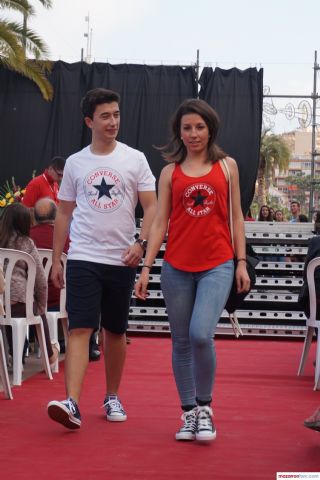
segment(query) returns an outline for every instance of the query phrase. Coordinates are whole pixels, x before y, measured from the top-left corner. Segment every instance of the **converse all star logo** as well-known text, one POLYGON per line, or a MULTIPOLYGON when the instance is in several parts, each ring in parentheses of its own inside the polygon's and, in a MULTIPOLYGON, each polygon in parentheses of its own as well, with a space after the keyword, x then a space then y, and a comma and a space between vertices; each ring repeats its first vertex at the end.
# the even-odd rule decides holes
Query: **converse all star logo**
POLYGON ((125 191, 125 184, 120 174, 116 171, 110 168, 104 167, 97 168, 88 173, 84 181, 84 189, 86 198, 91 208, 102 213, 109 213, 118 209, 123 202, 125 191))
POLYGON ((203 183, 196 183, 187 187, 183 193, 183 204, 186 212, 191 216, 200 218, 209 214, 212 212, 216 199, 216 194, 214 189, 211 185, 203 183))

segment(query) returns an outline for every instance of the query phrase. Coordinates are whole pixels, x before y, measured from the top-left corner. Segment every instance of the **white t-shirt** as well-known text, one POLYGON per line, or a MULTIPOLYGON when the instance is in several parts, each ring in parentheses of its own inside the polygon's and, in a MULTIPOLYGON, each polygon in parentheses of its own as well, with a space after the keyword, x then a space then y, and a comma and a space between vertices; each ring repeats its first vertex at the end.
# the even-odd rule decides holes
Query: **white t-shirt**
POLYGON ((92 153, 89 146, 69 157, 66 162, 64 173, 58 196, 59 200, 76 201, 76 207, 74 211, 70 229, 70 247, 68 253, 68 259, 90 261, 104 264, 125 266, 121 259, 124 252, 134 241, 134 236, 136 232, 135 219, 135 209, 138 199, 138 192, 155 190, 155 179, 143 153, 122 143, 118 142, 113 152, 107 155, 96 155, 92 153))

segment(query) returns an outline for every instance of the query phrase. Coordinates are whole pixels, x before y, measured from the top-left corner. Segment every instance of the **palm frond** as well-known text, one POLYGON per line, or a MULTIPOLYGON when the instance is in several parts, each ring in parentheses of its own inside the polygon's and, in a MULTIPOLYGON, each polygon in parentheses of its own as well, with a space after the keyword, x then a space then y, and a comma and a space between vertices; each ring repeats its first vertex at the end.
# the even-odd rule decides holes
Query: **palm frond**
POLYGON ((20 12, 28 17, 32 16, 36 13, 33 7, 28 0, 0 0, 0 8, 3 9, 7 9, 15 11, 20 12))
MULTIPOLYGON (((24 23, 15 22, 0 18, 0 64, 32 80, 39 88, 45 100, 51 100, 53 96, 53 87, 46 77, 46 73, 50 72, 52 64, 47 59, 49 55, 49 51, 44 41, 32 30, 28 28, 26 20, 29 16, 34 14, 34 10, 28 0, 0 0, 0 8, 5 8, 18 11, 24 14, 24 23), (27 60, 27 53, 36 59, 34 60, 27 60)), ((52 0, 39 0, 42 5, 46 8, 51 8, 52 4, 52 0)))

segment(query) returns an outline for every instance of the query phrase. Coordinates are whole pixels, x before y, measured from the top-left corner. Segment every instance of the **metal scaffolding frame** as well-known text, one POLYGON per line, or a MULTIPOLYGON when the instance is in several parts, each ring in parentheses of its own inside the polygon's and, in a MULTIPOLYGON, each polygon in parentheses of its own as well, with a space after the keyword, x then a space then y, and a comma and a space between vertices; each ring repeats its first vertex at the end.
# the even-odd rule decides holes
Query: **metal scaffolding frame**
POLYGON ((320 154, 316 149, 316 125, 317 127, 316 118, 316 102, 320 97, 317 92, 317 73, 320 68, 317 62, 317 50, 314 53, 314 64, 313 68, 314 72, 313 81, 313 91, 311 95, 279 95, 267 94, 262 96, 265 98, 305 98, 312 99, 312 136, 311 159, 311 181, 310 190, 309 213, 309 220, 312 220, 312 216, 314 209, 314 185, 320 182, 315 180, 315 163, 316 159, 320 154))

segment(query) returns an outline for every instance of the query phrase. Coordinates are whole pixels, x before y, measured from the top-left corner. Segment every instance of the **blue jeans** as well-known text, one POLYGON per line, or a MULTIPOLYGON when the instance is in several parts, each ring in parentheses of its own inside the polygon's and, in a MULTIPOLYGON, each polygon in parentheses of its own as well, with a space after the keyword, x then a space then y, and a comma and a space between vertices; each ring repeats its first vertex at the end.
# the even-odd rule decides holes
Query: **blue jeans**
POLYGON ((212 398, 212 391, 215 377, 216 363, 216 356, 213 339, 216 327, 227 300, 233 279, 234 269, 234 262, 230 260, 212 269, 199 272, 187 272, 176 269, 164 260, 161 275, 161 285, 166 305, 171 332, 173 346, 172 361, 174 375, 182 406, 188 406, 210 402, 212 398))

